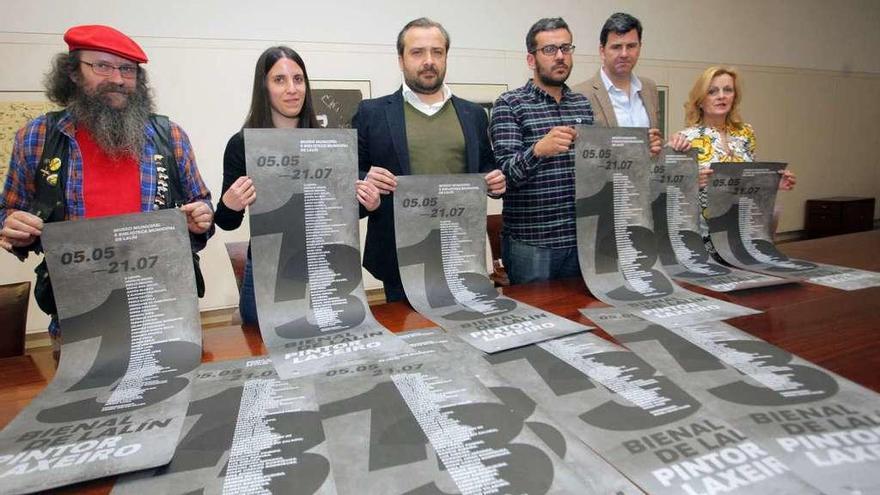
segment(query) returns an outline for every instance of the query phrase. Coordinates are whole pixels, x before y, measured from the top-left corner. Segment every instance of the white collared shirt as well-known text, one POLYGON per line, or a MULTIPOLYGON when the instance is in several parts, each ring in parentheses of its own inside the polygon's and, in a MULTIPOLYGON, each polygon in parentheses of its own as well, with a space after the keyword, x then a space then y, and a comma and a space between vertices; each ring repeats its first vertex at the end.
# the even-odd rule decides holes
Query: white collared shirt
POLYGON ((650 121, 645 107, 639 93, 642 88, 641 81, 631 73, 630 94, 628 95, 623 91, 615 86, 605 73, 604 68, 600 68, 600 72, 602 80, 613 106, 618 126, 623 127, 650 127, 650 121))
POLYGON ((402 93, 404 100, 413 106, 418 111, 428 116, 432 116, 438 112, 452 96, 452 90, 444 83, 442 87, 443 99, 437 103, 431 104, 424 103, 419 97, 418 94, 411 90, 404 81, 402 84, 402 93))

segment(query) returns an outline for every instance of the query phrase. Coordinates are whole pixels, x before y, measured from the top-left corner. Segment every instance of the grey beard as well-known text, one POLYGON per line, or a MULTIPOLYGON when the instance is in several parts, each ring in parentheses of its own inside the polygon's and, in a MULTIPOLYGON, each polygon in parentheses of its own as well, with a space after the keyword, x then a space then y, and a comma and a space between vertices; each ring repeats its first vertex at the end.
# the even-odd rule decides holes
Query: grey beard
POLYGON ((99 147, 108 155, 113 158, 131 157, 139 160, 146 141, 145 127, 153 108, 153 101, 146 86, 139 82, 134 93, 128 95, 127 105, 120 109, 113 108, 104 101, 102 94, 113 86, 107 85, 99 86, 97 95, 88 95, 79 88, 68 108, 77 123, 86 127, 99 147))

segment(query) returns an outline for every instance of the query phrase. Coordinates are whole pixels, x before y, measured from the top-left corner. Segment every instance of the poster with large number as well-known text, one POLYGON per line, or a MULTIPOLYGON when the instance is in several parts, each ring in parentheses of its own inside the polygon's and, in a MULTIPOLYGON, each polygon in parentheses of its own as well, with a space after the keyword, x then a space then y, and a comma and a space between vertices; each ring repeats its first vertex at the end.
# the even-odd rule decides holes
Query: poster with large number
POLYGON ((53 380, 0 434, 0 483, 3 493, 15 494, 42 490, 106 476, 163 465, 170 460, 186 415, 192 372, 201 361, 201 332, 190 244, 185 215, 176 209, 156 212, 46 224, 42 238, 63 336, 60 365, 53 380))
POLYGON ((258 200, 250 207, 251 249, 253 260, 256 301, 262 336, 280 376, 284 378, 317 372, 342 361, 367 362, 406 351, 407 346, 376 321, 369 309, 363 288, 359 249, 358 204, 355 193, 357 174, 357 139, 354 130, 280 129, 244 129, 247 172, 254 182, 258 200))
POLYGON ((112 493, 118 495, 153 493, 169 494, 278 493, 299 495, 336 494, 315 397, 313 381, 308 378, 282 381, 268 358, 253 358, 206 364, 198 369, 193 386, 193 397, 189 405, 187 426, 182 432, 173 458, 169 464, 154 470, 130 474, 117 480, 112 493))
POLYGON ((337 492, 343 494, 447 493, 452 494, 515 493, 544 494, 597 493, 635 493, 630 483, 563 431, 557 428, 532 404, 522 401, 512 388, 490 388, 481 381, 480 371, 469 366, 469 360, 456 353, 444 351, 442 342, 451 336, 435 333, 419 333, 412 355, 361 366, 349 366, 326 371, 316 385, 337 492))
POLYGON ((659 257, 662 266, 673 279, 721 292, 788 283, 792 280, 725 266, 713 260, 706 248, 699 227, 701 209, 699 204, 698 167, 692 153, 679 153, 667 147, 663 149, 656 163, 652 165, 651 196, 652 213, 659 257))
POLYGON ((584 333, 486 356, 496 372, 519 387, 533 400, 546 407, 552 419, 576 435, 647 493, 699 495, 714 493, 750 494, 757 493, 792 494, 818 493, 790 472, 789 468, 740 430, 704 408, 702 402, 635 354, 592 333, 584 333))
POLYGON ((408 299, 416 310, 477 348, 485 352, 495 352, 589 329, 584 326, 501 295, 486 274, 485 258, 486 238, 486 189, 483 176, 478 174, 426 175, 397 177, 398 185, 394 195, 394 209, 397 255, 401 279, 408 299))
POLYGON ((651 165, 648 155, 648 137, 646 128, 603 128, 578 125, 575 148, 576 160, 576 208, 579 262, 584 279, 592 294, 605 303, 626 308, 643 318, 668 325, 681 325, 758 313, 754 310, 685 290, 673 283, 661 267, 651 212, 651 165))
POLYGON ((782 171, 787 167, 785 163, 753 162, 749 163, 713 163, 708 196, 708 224, 713 245, 723 259, 734 266, 766 274, 798 279, 817 284, 845 290, 854 290, 880 285, 880 273, 788 258, 774 246, 771 229, 775 200, 782 171))
POLYGON ((585 314, 609 333, 666 375, 680 384, 711 411, 748 435, 760 447, 782 462, 801 478, 828 495, 880 493, 880 395, 722 322, 712 322, 694 326, 665 328, 613 310, 586 310, 585 314))

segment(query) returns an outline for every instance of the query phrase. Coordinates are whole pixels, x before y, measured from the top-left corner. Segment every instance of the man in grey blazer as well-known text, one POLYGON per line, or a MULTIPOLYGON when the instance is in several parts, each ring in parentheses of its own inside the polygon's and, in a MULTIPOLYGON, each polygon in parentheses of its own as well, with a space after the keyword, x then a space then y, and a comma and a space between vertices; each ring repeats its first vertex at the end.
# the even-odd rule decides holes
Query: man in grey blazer
MULTIPOLYGON (((609 127, 648 127, 653 143, 660 140, 658 117, 659 100, 656 84, 650 79, 634 76, 633 70, 638 61, 641 45, 642 26, 639 20, 627 13, 614 13, 605 23, 601 31, 599 51, 602 62, 602 66, 596 75, 584 82, 573 87, 574 91, 585 94, 589 98, 594 114, 594 124, 609 127)), ((651 146, 652 153, 659 152, 659 147, 651 146)))

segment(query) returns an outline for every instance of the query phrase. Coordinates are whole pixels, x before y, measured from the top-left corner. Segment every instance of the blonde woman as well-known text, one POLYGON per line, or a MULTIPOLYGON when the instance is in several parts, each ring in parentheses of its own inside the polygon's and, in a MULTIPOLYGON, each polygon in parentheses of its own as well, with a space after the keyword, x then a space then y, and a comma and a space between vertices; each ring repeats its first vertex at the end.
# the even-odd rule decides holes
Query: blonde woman
MULTIPOLYGON (((700 202, 703 209, 707 207, 707 199, 705 188, 712 172, 709 167, 712 162, 750 162, 755 160, 756 146, 756 138, 752 126, 743 121, 739 113, 739 106, 742 95, 739 75, 733 68, 720 66, 713 66, 706 69, 696 81, 689 94, 689 98, 685 106, 687 127, 673 136, 668 144, 675 149, 682 150, 693 148, 698 150, 697 160, 700 166, 700 202)), ((789 170, 785 170, 779 185, 780 190, 792 190, 796 183, 796 175, 789 170)), ((701 230, 710 252, 714 253, 714 249, 708 241, 708 231, 705 221, 701 221, 701 230)))

